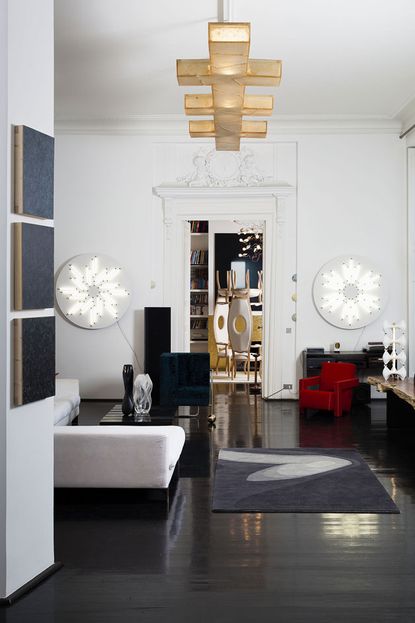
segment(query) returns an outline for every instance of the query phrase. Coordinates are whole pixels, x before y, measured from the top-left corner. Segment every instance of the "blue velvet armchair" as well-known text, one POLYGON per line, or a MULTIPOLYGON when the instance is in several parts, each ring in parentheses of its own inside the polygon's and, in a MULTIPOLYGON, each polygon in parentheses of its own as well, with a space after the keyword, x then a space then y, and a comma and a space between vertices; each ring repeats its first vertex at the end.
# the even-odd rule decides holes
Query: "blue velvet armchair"
MULTIPOLYGON (((160 358, 160 404, 164 406, 210 406, 210 357, 208 353, 163 353, 160 358)), ((211 413, 208 419, 212 423, 215 418, 211 413)))
POLYGON ((160 360, 160 404, 164 406, 205 406, 209 405, 210 375, 210 359, 208 353, 162 353, 160 360))

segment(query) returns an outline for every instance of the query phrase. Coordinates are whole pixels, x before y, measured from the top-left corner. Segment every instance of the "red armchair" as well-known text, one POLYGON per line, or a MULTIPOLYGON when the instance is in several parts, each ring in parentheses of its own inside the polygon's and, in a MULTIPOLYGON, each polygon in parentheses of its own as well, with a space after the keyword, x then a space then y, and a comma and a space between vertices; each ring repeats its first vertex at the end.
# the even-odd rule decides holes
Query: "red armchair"
POLYGON ((356 372, 356 364, 339 362, 326 362, 322 364, 320 376, 316 376, 300 379, 299 387, 300 413, 308 408, 332 411, 336 417, 341 416, 343 411, 349 412, 351 408, 353 390, 359 383, 356 372), (311 389, 312 386, 318 386, 318 389, 311 389))

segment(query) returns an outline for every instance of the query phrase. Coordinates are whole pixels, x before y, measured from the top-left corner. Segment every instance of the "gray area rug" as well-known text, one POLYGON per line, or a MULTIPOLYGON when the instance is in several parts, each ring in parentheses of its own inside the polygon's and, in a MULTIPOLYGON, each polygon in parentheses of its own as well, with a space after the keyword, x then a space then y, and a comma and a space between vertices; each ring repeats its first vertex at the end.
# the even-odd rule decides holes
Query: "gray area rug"
POLYGON ((304 513, 400 513, 399 509, 358 452, 352 449, 328 449, 324 448, 294 449, 236 449, 231 448, 220 450, 216 468, 212 508, 213 512, 281 512, 304 513))

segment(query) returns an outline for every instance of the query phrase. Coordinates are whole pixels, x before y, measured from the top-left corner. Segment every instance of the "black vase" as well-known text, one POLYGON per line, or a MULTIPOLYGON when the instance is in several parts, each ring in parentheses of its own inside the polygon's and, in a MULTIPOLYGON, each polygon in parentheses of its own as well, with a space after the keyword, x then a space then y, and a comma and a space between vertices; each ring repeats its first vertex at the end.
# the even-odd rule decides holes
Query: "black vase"
POLYGON ((123 379, 124 387, 125 391, 124 396, 122 403, 122 413, 127 416, 132 414, 134 410, 133 395, 133 381, 134 375, 133 366, 130 364, 125 364, 123 367, 123 379))

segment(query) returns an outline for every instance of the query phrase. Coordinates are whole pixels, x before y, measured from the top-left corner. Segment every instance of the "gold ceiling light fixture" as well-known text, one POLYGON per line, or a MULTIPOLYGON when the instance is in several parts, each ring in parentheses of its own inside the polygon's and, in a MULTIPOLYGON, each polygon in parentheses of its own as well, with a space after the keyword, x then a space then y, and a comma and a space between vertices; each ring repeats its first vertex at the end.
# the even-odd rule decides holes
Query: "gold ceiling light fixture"
POLYGON ((267 131, 267 122, 259 120, 244 120, 243 116, 271 116, 273 108, 274 100, 273 95, 245 95, 246 86, 278 86, 281 79, 281 60, 253 60, 249 58, 250 40, 250 23, 221 22, 208 24, 209 59, 192 60, 177 59, 177 78, 180 86, 211 86, 211 94, 185 94, 185 115, 205 116, 213 115, 213 119, 188 121, 190 136, 194 138, 214 137, 217 151, 240 151, 240 138, 265 138, 267 131))

